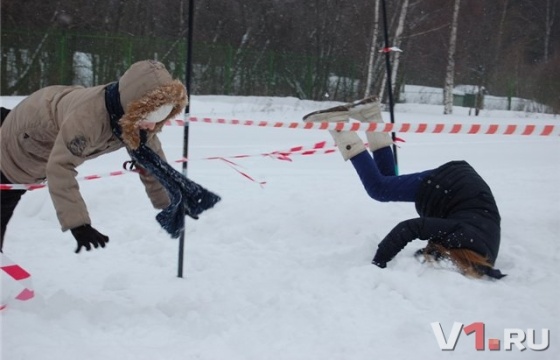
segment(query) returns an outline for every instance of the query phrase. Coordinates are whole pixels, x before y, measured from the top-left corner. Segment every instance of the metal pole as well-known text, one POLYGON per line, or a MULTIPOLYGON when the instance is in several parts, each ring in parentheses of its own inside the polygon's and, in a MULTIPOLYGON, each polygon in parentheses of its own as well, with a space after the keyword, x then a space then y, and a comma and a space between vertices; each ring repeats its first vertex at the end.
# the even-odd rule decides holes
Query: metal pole
MULTIPOLYGON (((385 57, 386 63, 388 95, 390 113, 390 117, 391 123, 395 123, 394 116, 394 103, 392 90, 391 67, 390 61, 389 40, 387 19, 386 4, 385 0, 382 0, 382 8, 384 25, 385 57)), ((398 172, 399 174, 398 167, 397 148, 394 143, 396 138, 396 133, 392 132, 393 147, 393 151, 395 163, 395 171, 398 176, 398 172)))
MULTIPOLYGON (((188 160, 189 127, 189 123, 188 118, 190 115, 191 82, 192 76, 192 55, 193 33, 194 11, 194 0, 189 0, 188 21, 187 49, 186 66, 186 86, 188 99, 188 103, 185 109, 185 121, 183 141, 183 157, 188 160)), ((185 229, 183 229, 181 233, 179 241, 178 262, 178 277, 183 278, 184 249, 185 237, 185 229)), ((183 175, 187 177, 187 167, 188 161, 183 161, 182 170, 183 175)), ((185 228, 186 226, 186 218, 185 220, 185 228)))

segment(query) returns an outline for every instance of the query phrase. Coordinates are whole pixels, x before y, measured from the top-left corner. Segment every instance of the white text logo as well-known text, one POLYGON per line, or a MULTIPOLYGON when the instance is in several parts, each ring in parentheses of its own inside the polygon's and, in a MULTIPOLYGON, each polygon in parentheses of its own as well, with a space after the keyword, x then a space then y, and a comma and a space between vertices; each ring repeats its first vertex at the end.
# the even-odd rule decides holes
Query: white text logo
MULTIPOLYGON (((492 351, 502 350, 511 351, 515 346, 520 352, 529 349, 535 351, 543 351, 548 349, 550 340, 550 331, 547 329, 541 329, 539 339, 537 343, 535 329, 529 329, 525 330, 516 328, 505 328, 503 334, 503 338, 489 338, 487 343, 488 349, 492 351)), ((431 326, 439 347, 443 351, 453 351, 457 344, 462 331, 467 335, 474 334, 474 343, 476 351, 486 351, 486 345, 485 324, 482 322, 474 322, 468 325, 464 325, 458 322, 454 322, 447 338, 443 329, 439 322, 432 322, 431 326)))

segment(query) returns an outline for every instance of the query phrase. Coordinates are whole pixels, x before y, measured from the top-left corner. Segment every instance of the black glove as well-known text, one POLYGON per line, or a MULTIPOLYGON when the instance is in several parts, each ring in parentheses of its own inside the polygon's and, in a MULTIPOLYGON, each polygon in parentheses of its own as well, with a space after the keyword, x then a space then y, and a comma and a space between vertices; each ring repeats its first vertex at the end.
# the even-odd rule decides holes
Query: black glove
POLYGON ((100 245, 103 249, 108 241, 109 243, 109 238, 99 232, 88 224, 87 224, 71 229, 72 234, 78 243, 78 246, 74 253, 79 253, 84 246, 88 252, 91 250, 91 244, 97 249, 100 245))
POLYGON ((381 255, 380 255, 378 251, 375 255, 373 261, 372 259, 372 263, 380 268, 386 268, 387 264, 388 263, 384 260, 383 260, 381 255))
POLYGON ((387 263, 392 260, 387 256, 386 256, 382 250, 378 247, 374 257, 372 261, 371 262, 372 264, 384 269, 387 267, 387 263))

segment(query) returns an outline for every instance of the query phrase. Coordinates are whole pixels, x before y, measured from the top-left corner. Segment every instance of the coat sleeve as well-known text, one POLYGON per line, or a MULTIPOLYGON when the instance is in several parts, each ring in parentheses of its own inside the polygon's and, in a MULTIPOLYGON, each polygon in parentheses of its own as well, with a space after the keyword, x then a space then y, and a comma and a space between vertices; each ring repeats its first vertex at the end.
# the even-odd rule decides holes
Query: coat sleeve
MULTIPOLYGON (((140 178, 145 187, 146 192, 154 208, 158 209, 162 209, 168 206, 170 202, 167 192, 157 179, 147 172, 143 172, 140 174, 140 178)), ((163 161, 167 161, 161 145, 161 143, 157 136, 153 136, 148 143, 149 147, 158 154, 163 161)))
POLYGON ((393 228, 389 233, 380 243, 372 263, 384 269, 387 263, 391 260, 410 242, 415 239, 426 240, 444 240, 449 234, 453 232, 459 227, 456 221, 447 219, 426 217, 420 217, 403 221, 393 228))
POLYGON ((46 174, 49 192, 60 223, 63 231, 77 227, 86 224, 91 224, 91 222, 86 205, 79 191, 79 185, 76 179, 77 172, 76 168, 85 161, 81 153, 86 149, 88 142, 85 136, 77 135, 69 131, 67 127, 63 126, 56 139, 48 160, 46 168, 46 174))

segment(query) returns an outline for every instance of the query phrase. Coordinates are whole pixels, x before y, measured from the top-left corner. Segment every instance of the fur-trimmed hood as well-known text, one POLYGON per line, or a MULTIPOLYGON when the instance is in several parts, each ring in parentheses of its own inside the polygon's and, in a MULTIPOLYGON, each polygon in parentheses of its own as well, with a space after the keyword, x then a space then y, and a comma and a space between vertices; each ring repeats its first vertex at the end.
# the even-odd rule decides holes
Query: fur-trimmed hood
POLYGON ((124 114, 119 122, 122 129, 122 139, 126 146, 132 149, 137 149, 140 144, 140 131, 138 127, 139 122, 147 118, 149 114, 154 112, 164 105, 173 105, 172 111, 157 123, 152 133, 161 131, 166 121, 172 119, 181 113, 188 103, 186 88, 180 81, 173 79, 162 63, 152 60, 145 60, 133 64, 122 76, 119 80, 120 99, 124 114))

